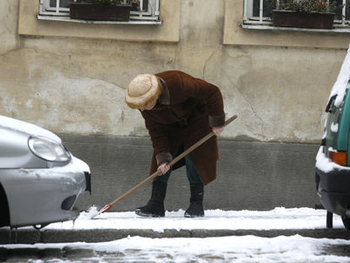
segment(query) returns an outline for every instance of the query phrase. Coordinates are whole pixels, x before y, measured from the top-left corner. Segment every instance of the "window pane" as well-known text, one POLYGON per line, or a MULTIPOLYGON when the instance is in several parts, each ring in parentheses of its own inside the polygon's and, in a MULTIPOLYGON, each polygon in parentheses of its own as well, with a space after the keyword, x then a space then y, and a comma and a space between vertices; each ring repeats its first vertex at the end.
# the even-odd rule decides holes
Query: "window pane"
POLYGON ((253 15, 254 17, 258 17, 259 16, 259 12, 260 0, 253 0, 253 15))
POLYGON ((343 2, 343 0, 330 0, 331 5, 332 4, 335 4, 337 8, 336 12, 335 10, 336 15, 335 16, 335 20, 342 20, 342 8, 345 8, 346 13, 345 18, 345 20, 349 20, 349 6, 350 0, 346 0, 346 3, 344 7, 343 2))
POLYGON ((260 1, 263 1, 263 17, 271 17, 272 15, 272 10, 275 9, 277 0, 253 0, 253 16, 255 17, 259 17, 260 1))
MULTIPOLYGON (((68 8, 69 6, 69 2, 72 0, 59 0, 60 7, 68 8)), ((54 0, 50 0, 50 7, 56 7, 56 2, 58 1, 54 0)))
POLYGON ((143 0, 143 10, 141 11, 146 12, 148 11, 148 0, 143 0))
MULTIPOLYGON (((140 3, 142 0, 139 1, 137 0, 133 1, 132 2, 132 10, 130 11, 141 11, 140 9, 140 3)), ((143 12, 147 12, 148 10, 148 0, 143 0, 143 9, 142 7, 143 11, 142 9, 143 12)))

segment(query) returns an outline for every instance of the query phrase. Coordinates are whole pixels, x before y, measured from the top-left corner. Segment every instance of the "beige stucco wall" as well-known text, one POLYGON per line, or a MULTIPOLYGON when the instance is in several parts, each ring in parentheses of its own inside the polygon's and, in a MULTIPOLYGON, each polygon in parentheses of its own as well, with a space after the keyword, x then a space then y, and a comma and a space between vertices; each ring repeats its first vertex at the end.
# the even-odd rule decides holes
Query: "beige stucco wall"
POLYGON ((0 114, 34 123, 58 133, 116 135, 121 136, 146 136, 147 132, 139 113, 126 107, 124 100, 124 90, 130 80, 138 73, 178 69, 216 84, 221 88, 225 102, 225 109, 228 115, 236 114, 240 117, 224 131, 223 138, 248 139, 266 141, 315 142, 320 140, 325 116, 323 112, 332 86, 336 78, 347 49, 349 35, 344 34, 252 31, 244 30, 238 26, 242 18, 241 0, 161 0, 162 25, 145 26, 139 25, 79 25, 64 22, 38 21, 35 16, 37 12, 37 0, 8 0, 0 2, 0 114))

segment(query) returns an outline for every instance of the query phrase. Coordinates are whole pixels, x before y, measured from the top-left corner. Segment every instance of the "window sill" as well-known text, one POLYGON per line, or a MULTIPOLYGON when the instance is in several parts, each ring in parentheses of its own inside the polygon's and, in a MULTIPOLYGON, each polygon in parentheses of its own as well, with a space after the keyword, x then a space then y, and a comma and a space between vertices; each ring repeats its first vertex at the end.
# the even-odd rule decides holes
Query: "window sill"
POLYGON ((43 16, 38 14, 37 17, 38 20, 51 21, 71 22, 72 23, 92 24, 107 25, 119 24, 120 25, 161 25, 163 21, 141 21, 137 20, 123 21, 97 21, 89 20, 71 19, 68 17, 63 17, 47 16, 43 16))
POLYGON ((278 27, 271 25, 265 24, 267 25, 259 25, 240 23, 241 28, 251 30, 262 30, 279 31, 283 31, 306 32, 325 33, 350 33, 350 28, 348 27, 336 27, 332 29, 318 29, 304 28, 284 27, 278 27))

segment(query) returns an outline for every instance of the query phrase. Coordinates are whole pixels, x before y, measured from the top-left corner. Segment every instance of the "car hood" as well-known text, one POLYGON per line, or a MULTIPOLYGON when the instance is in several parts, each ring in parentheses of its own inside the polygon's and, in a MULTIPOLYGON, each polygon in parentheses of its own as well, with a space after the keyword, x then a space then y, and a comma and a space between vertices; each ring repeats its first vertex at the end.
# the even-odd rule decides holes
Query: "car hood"
POLYGON ((16 131, 17 131, 28 134, 29 135, 33 135, 46 137, 57 142, 58 143, 62 143, 61 139, 58 136, 51 132, 35 125, 22 121, 0 115, 0 126, 16 131))

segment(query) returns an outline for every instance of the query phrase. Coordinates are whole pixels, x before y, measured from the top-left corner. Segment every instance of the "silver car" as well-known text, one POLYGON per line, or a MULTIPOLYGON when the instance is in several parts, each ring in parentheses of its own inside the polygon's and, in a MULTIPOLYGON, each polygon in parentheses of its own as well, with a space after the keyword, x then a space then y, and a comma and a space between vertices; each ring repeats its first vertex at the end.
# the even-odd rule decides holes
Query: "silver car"
POLYGON ((38 227, 42 227, 50 223, 75 219, 78 215, 78 211, 73 209, 75 203, 79 195, 86 191, 91 191, 90 180, 90 170, 88 165, 84 162, 75 157, 63 146, 60 138, 54 134, 46 130, 34 125, 7 117, 0 116, 0 226, 7 226, 16 227, 32 225, 38 227))

